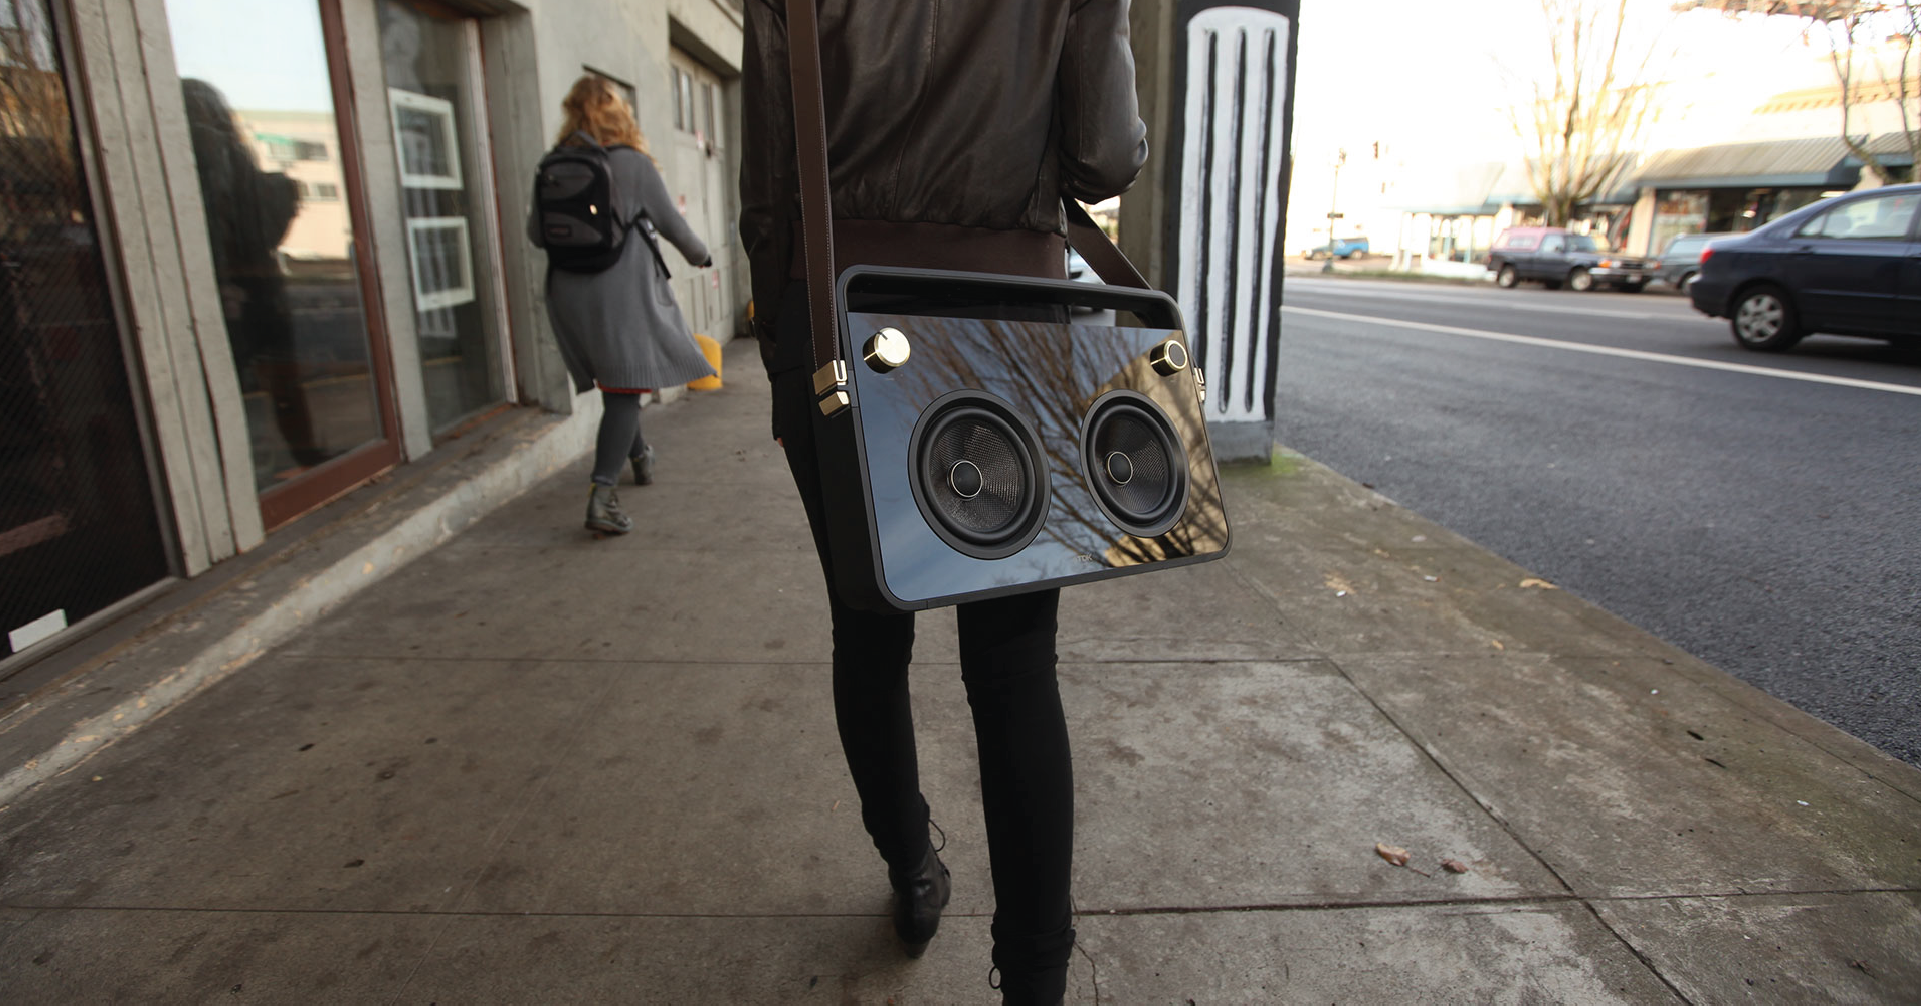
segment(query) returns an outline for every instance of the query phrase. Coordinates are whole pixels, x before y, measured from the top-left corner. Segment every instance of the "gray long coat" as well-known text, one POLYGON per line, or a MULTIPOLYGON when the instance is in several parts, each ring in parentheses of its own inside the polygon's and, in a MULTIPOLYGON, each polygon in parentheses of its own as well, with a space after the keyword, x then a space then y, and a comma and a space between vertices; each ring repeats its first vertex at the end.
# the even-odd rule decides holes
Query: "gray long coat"
MULTIPOLYGON (((550 269, 547 284, 547 306, 564 361, 580 393, 595 386, 626 391, 673 387, 715 373, 699 349, 639 227, 629 230, 619 261, 603 272, 587 274, 550 269)), ((609 151, 613 180, 630 213, 643 208, 660 232, 691 263, 707 263, 710 253, 674 204, 659 173, 648 156, 624 146, 609 151)), ((538 241, 538 207, 528 218, 529 241, 538 241)))

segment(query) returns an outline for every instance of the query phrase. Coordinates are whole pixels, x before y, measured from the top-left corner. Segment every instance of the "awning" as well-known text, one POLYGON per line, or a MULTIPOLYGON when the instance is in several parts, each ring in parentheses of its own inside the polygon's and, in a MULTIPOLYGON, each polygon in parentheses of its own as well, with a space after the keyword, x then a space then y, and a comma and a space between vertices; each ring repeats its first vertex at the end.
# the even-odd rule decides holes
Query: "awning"
POLYGON ((1442 216, 1491 215, 1499 211, 1500 204, 1489 200, 1489 193, 1504 170, 1500 162, 1475 162, 1467 164, 1410 172, 1393 207, 1404 213, 1442 216))
POLYGON ((1636 182, 1643 187, 1676 188, 1746 188, 1799 186, 1829 188, 1851 188, 1859 179, 1859 164, 1847 165, 1848 153, 1845 143, 1838 137, 1733 144, 1660 152, 1651 157, 1638 173, 1636 182))
POLYGON ((1417 206, 1402 207, 1401 212, 1407 214, 1424 214, 1443 217, 1466 216, 1494 216, 1500 211, 1501 205, 1482 203, 1477 204, 1447 207, 1417 206))
MULTIPOLYGON (((1912 167, 1914 163, 1913 153, 1906 135, 1902 133, 1887 133, 1874 138, 1867 146, 1869 152, 1877 158, 1883 165, 1891 167, 1912 167)), ((1858 169, 1865 164, 1851 153, 1845 159, 1844 164, 1849 167, 1858 169)))

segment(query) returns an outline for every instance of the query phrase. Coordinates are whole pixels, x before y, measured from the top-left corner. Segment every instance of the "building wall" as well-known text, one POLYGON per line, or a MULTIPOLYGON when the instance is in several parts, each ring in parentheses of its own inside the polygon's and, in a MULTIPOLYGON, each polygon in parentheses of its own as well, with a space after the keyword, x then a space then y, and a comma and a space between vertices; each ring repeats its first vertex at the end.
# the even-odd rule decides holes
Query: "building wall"
MULTIPOLYGON (((265 539, 243 400, 229 348, 164 0, 54 0, 63 7, 91 129, 105 227, 114 241, 128 327, 133 333, 182 571, 190 575, 265 539)), ((533 167, 559 128, 561 98, 581 72, 595 70, 632 86, 637 116, 657 155, 675 149, 671 65, 676 48, 712 77, 729 131, 710 158, 659 158, 671 192, 691 195, 690 210, 713 188, 712 177, 735 177, 741 15, 735 0, 442 0, 477 17, 486 91, 485 118, 493 155, 484 166, 498 212, 481 215, 489 236, 472 268, 493 290, 486 308, 498 315, 508 400, 564 413, 598 408, 592 397, 574 395, 545 315, 544 256, 523 237, 533 167)), ((340 0, 349 91, 370 232, 361 237, 377 263, 377 289, 361 291, 386 329, 402 463, 433 449, 406 227, 383 64, 377 0, 340 0)), ((347 192, 332 122, 270 108, 247 108, 239 113, 262 162, 304 185, 306 207, 282 251, 346 256, 347 192), (326 145, 327 159, 287 158, 266 136, 306 139, 326 145)), ((682 299, 699 298, 708 333, 723 342, 742 326, 746 305, 732 203, 707 217, 726 221, 706 238, 720 266, 706 274, 669 255, 682 299)), ((316 0, 265 0, 264 7, 316 0)))

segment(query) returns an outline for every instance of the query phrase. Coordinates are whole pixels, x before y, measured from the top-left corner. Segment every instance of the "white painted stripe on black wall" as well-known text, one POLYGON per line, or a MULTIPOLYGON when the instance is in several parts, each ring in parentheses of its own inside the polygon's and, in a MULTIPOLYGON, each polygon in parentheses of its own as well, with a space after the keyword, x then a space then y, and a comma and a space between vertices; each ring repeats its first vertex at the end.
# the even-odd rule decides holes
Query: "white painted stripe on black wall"
POLYGON ((1274 315, 1269 277, 1278 253, 1276 234, 1285 209, 1280 205, 1283 132, 1280 123, 1286 100, 1285 64, 1291 26, 1286 16, 1250 8, 1226 7, 1201 12, 1188 23, 1186 100, 1181 191, 1182 222, 1177 297, 1187 315, 1196 361, 1208 377, 1208 418, 1213 421, 1265 421, 1272 390, 1267 387, 1274 315))

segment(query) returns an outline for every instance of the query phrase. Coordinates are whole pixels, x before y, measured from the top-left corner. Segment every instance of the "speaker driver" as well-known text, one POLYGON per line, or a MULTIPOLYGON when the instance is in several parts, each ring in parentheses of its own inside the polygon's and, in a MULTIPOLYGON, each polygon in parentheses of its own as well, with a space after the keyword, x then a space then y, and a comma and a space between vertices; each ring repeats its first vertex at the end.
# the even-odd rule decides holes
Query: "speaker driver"
POLYGON ((1000 559, 1026 548, 1043 525, 1048 505, 1048 485, 1035 434, 1030 424, 1002 399, 979 391, 956 391, 939 398, 925 409, 913 432, 909 455, 916 470, 910 482, 917 503, 932 529, 955 550, 980 559, 1000 559))
POLYGON ((1148 397, 1132 391, 1116 390, 1096 400, 1083 425, 1081 441, 1083 473, 1105 515, 1124 531, 1139 537, 1153 537, 1164 533, 1183 517, 1188 495, 1188 458, 1181 440, 1164 411, 1148 397))

